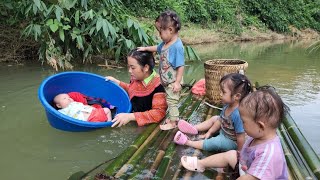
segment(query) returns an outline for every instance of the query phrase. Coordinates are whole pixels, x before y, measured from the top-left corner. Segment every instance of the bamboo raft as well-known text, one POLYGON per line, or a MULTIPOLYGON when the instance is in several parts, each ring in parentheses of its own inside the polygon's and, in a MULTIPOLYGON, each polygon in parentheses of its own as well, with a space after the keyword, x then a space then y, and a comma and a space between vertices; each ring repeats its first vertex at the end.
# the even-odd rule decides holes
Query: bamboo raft
MULTIPOLYGON (((172 140, 178 128, 168 131, 161 131, 158 124, 151 124, 146 128, 142 134, 137 137, 133 144, 123 151, 117 158, 107 165, 102 173, 111 177, 111 179, 200 179, 230 179, 230 173, 219 173, 213 169, 206 170, 204 173, 200 173, 187 171, 180 165, 180 157, 183 155, 190 155, 197 156, 201 158, 211 155, 213 152, 206 152, 194 149, 189 147, 176 145, 172 140)), ((290 115, 288 113, 277 132, 281 140, 288 167, 289 175, 289 179, 320 179, 320 159, 305 138, 290 115)), ((202 97, 198 97, 193 95, 186 90, 183 90, 188 93, 180 100, 179 111, 183 118, 194 124, 202 121, 202 119, 206 120, 212 116, 221 113, 218 109, 213 107, 207 106, 202 97)), ((93 176, 89 176, 84 179, 100 179, 93 176)))

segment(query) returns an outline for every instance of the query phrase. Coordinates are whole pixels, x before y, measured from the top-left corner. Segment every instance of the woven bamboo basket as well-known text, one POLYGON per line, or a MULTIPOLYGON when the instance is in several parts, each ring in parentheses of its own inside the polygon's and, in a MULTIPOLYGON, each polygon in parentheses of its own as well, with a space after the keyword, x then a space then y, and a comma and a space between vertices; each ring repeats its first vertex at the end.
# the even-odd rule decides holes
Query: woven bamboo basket
POLYGON ((248 67, 248 63, 246 61, 237 59, 212 59, 214 60, 209 60, 204 63, 205 72, 206 90, 206 98, 209 103, 219 105, 221 104, 221 99, 220 92, 221 92, 219 83, 221 78, 225 75, 231 73, 244 73, 247 67, 248 67))

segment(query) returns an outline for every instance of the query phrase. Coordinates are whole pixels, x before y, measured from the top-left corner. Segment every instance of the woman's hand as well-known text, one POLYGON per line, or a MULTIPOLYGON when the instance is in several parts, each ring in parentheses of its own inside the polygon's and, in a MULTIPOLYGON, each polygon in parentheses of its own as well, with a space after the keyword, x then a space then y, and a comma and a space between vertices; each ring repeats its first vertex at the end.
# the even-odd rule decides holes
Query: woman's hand
POLYGON ((106 76, 105 79, 107 82, 109 80, 114 82, 119 85, 120 83, 121 82, 117 79, 111 76, 106 76))
POLYGON ((180 83, 176 81, 172 84, 173 92, 177 92, 181 91, 182 88, 180 83))
POLYGON ((134 114, 132 113, 120 113, 118 114, 117 114, 113 120, 112 119, 113 125, 110 127, 120 127, 124 125, 125 125, 131 121, 135 120, 134 114))

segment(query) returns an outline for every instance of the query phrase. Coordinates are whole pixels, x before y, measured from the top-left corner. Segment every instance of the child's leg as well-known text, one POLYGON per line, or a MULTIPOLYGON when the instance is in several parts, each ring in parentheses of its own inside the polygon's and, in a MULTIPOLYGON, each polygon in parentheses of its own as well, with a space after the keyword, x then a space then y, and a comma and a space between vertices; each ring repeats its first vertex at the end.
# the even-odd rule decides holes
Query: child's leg
POLYGON ((229 151, 222 153, 215 154, 200 160, 196 160, 198 161, 195 163, 193 162, 192 164, 187 162, 187 156, 183 156, 181 159, 182 164, 186 169, 195 171, 196 169, 215 168, 222 168, 230 166, 234 169, 236 167, 237 161, 237 154, 235 150, 230 150, 232 151, 229 151))
POLYGON ((203 144, 204 140, 196 141, 187 140, 185 144, 185 145, 198 149, 203 149, 203 144))
POLYGON ((108 121, 112 120, 111 112, 110 109, 107 108, 103 108, 104 111, 107 117, 107 119, 108 121))
POLYGON ((180 92, 173 92, 172 90, 172 86, 170 83, 168 87, 165 87, 167 103, 168 104, 169 118, 170 121, 167 121, 166 119, 167 124, 163 125, 160 125, 160 128, 163 130, 169 130, 175 128, 178 120, 179 119, 179 115, 178 104, 180 97, 180 92))
POLYGON ((237 149, 237 145, 236 142, 228 138, 221 132, 220 133, 218 136, 209 138, 210 139, 206 139, 203 141, 203 145, 202 149, 208 151, 226 151, 233 150, 237 149))
POLYGON ((210 129, 213 125, 216 120, 218 120, 219 116, 214 116, 209 119, 200 123, 200 124, 195 125, 195 128, 199 131, 205 131, 210 129))

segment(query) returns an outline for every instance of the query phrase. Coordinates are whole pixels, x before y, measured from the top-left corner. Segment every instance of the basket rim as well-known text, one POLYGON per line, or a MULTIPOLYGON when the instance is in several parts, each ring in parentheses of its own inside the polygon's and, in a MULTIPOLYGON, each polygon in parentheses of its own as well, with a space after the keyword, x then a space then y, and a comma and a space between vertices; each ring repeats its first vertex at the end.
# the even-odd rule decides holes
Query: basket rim
MULTIPOLYGON (((235 62, 233 61, 240 62, 242 63, 240 64, 246 64, 247 62, 247 61, 239 59, 214 59, 210 60, 204 61, 206 62, 204 63, 209 65, 209 62, 217 62, 226 61, 230 61, 231 63, 231 61, 235 62)), ((230 65, 228 64, 223 64, 226 65, 230 65)), ((217 65, 219 65, 218 63, 217 65)), ((235 65, 234 63, 233 65, 235 65)))
POLYGON ((217 60, 209 60, 204 63, 205 66, 226 66, 224 67, 229 66, 248 66, 248 62, 243 60, 237 59, 230 59, 226 60, 228 59, 222 60, 224 59, 221 59, 217 60), (211 63, 213 62, 216 61, 216 62, 223 61, 235 61, 239 63, 234 64, 220 63, 222 64, 216 63, 211 63))

